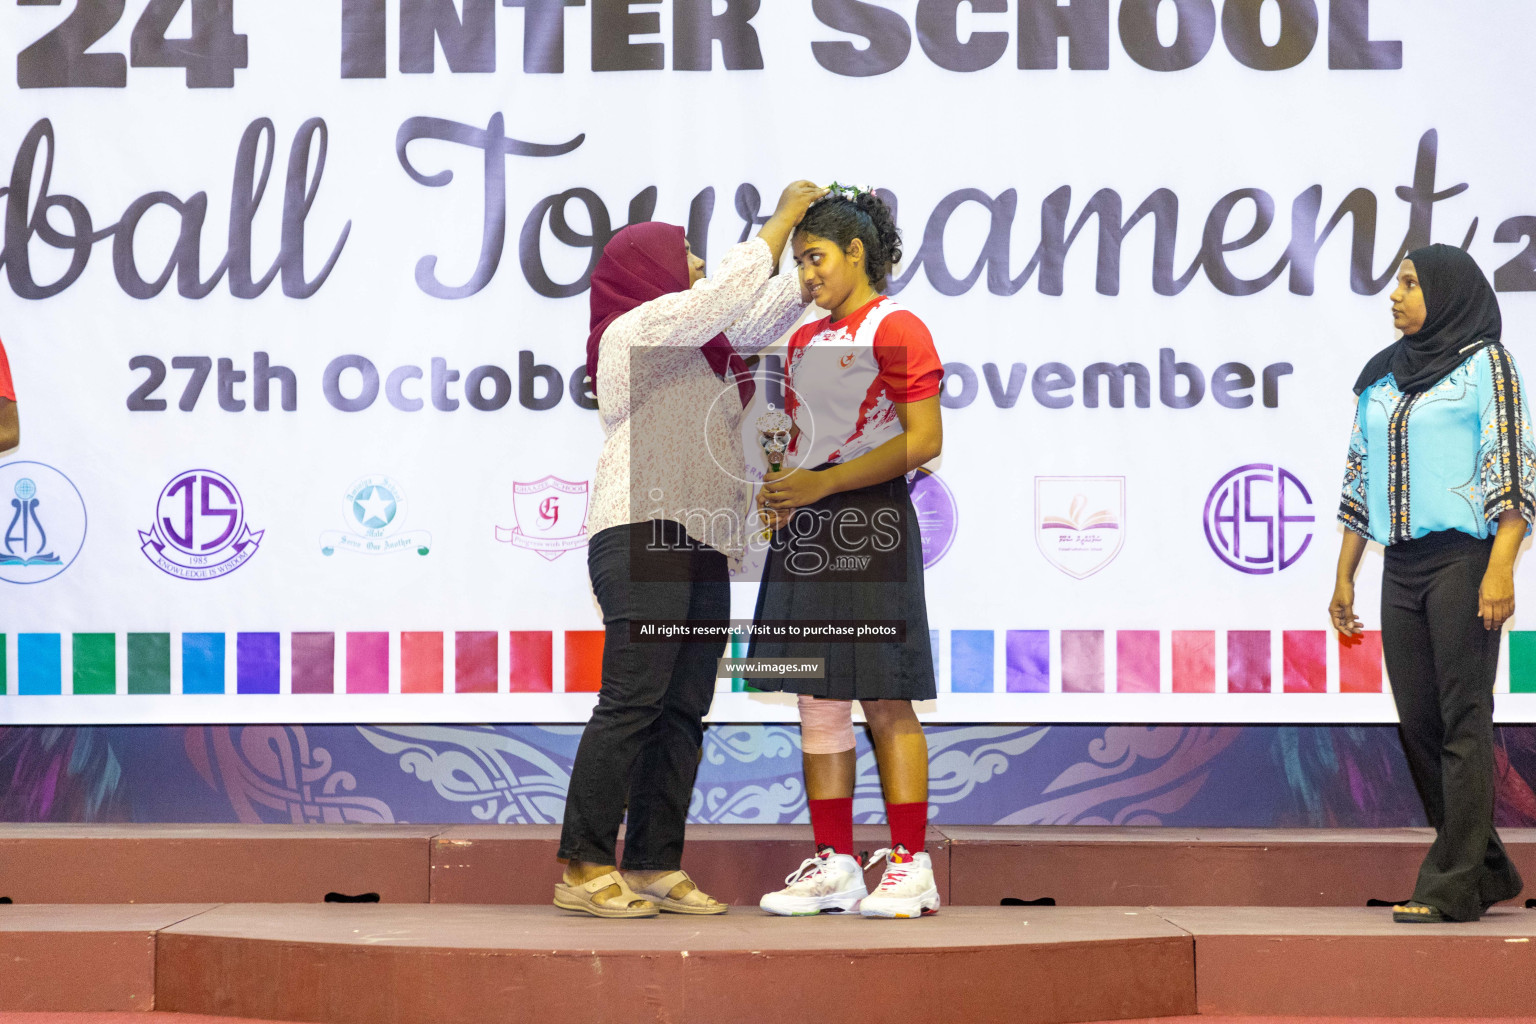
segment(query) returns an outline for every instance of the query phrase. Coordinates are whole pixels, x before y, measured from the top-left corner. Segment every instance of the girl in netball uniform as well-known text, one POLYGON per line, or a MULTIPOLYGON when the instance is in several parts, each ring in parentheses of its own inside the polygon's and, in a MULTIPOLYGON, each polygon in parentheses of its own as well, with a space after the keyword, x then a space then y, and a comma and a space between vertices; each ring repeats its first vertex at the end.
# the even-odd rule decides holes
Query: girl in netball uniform
POLYGON ((858 909, 867 917, 916 917, 937 911, 939 899, 924 841, 927 819, 928 751, 912 702, 933 699, 936 692, 925 605, 921 547, 916 515, 908 495, 907 474, 939 455, 941 447, 940 390, 943 368, 923 321, 883 294, 890 268, 900 259, 900 241, 889 207, 874 193, 840 188, 810 207, 791 240, 804 295, 832 315, 797 330, 787 349, 786 411, 794 421, 788 466, 767 476, 758 501, 775 530, 755 613, 760 626, 809 629, 839 622, 842 629, 881 625, 895 636, 855 640, 842 633, 797 643, 755 634, 751 657, 824 658, 825 675, 818 679, 753 679, 755 687, 799 693, 804 773, 817 852, 786 879, 787 888, 764 896, 760 906, 771 913, 795 916, 858 909), (853 849, 852 832, 856 761, 852 701, 859 700, 871 729, 891 834, 891 845, 870 860, 887 860, 882 880, 871 894, 853 849))

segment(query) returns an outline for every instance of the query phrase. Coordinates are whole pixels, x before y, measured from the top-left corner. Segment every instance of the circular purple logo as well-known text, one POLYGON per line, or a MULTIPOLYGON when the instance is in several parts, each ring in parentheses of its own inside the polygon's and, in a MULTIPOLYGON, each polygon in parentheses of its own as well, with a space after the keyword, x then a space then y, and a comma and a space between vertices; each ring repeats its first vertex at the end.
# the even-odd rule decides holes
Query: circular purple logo
POLYGON ((1273 464, 1248 464, 1228 472, 1211 489, 1204 508, 1204 533, 1214 553, 1227 565, 1247 574, 1264 575, 1282 571, 1296 562, 1309 546, 1316 517, 1310 513, 1312 501, 1304 485, 1294 474, 1273 464))
POLYGON ((942 559, 952 545, 957 531, 957 506, 952 492, 933 472, 925 468, 919 468, 909 480, 910 496, 916 512, 921 536, 924 569, 929 569, 942 559))
POLYGON ((189 580, 213 579, 228 574, 247 562, 256 552, 265 531, 252 531, 246 522, 244 506, 238 490, 228 478, 212 470, 200 469, 179 473, 161 491, 157 501, 155 520, 149 532, 139 531, 142 550, 148 559, 166 574, 189 580))

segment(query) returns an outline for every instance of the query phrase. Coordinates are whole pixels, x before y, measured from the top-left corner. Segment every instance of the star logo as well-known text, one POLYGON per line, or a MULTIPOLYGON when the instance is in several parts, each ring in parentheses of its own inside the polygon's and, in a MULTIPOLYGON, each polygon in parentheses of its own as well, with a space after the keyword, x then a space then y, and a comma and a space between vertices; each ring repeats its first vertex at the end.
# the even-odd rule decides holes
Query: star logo
POLYGON ((375 485, 358 494, 354 500, 353 513, 360 524, 369 529, 383 529, 394 519, 397 505, 393 494, 383 486, 375 485))
POLYGON ((339 551, 367 555, 383 555, 413 551, 420 556, 429 555, 432 543, 431 532, 419 529, 407 529, 409 508, 407 496, 401 485, 386 476, 375 474, 355 481, 343 496, 345 530, 328 530, 321 534, 320 547, 322 555, 330 556, 339 551))

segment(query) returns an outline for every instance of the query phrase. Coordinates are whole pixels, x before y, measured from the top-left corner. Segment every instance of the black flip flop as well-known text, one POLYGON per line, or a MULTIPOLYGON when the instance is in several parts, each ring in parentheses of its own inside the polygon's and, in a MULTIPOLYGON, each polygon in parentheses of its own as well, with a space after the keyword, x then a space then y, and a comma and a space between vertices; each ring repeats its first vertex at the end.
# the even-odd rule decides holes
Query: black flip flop
POLYGON ((1444 923, 1445 919, 1438 908, 1418 901, 1409 901, 1409 903, 1394 905, 1393 910, 1393 921, 1399 923, 1444 923))

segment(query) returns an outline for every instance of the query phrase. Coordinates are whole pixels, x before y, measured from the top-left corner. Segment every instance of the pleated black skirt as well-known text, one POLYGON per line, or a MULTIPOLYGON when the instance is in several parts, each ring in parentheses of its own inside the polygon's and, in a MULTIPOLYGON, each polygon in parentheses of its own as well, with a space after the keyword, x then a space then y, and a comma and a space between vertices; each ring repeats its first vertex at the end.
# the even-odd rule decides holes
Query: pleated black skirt
POLYGON ((830 496, 795 513, 788 525, 777 531, 768 554, 754 618, 759 625, 900 624, 905 636, 900 640, 852 640, 831 638, 796 641, 753 635, 748 657, 825 659, 825 679, 748 679, 754 689, 791 692, 844 700, 930 700, 936 697, 935 671, 926 611, 920 530, 904 476, 891 481, 830 496))

